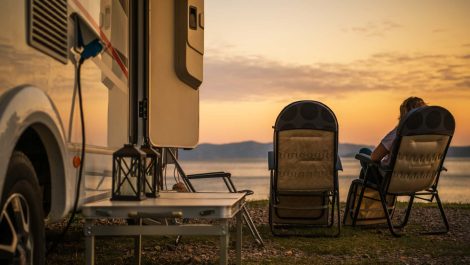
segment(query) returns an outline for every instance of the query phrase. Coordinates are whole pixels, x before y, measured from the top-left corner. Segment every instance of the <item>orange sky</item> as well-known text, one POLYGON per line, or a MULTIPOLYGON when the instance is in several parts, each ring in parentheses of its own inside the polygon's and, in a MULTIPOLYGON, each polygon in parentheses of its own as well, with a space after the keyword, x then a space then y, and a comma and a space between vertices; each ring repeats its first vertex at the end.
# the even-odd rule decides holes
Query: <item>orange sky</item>
POLYGON ((253 1, 243 0, 233 1, 205 0, 206 31, 205 71, 204 82, 201 88, 200 143, 223 143, 252 140, 269 143, 272 139, 272 126, 279 112, 290 102, 303 99, 319 100, 330 106, 337 115, 340 127, 340 142, 375 144, 397 123, 398 107, 402 100, 412 95, 424 98, 429 104, 445 106, 454 114, 458 124, 452 145, 470 145, 470 121, 467 117, 470 112, 470 29, 470 1, 437 1, 433 0, 389 1, 367 1, 261 0, 253 1))

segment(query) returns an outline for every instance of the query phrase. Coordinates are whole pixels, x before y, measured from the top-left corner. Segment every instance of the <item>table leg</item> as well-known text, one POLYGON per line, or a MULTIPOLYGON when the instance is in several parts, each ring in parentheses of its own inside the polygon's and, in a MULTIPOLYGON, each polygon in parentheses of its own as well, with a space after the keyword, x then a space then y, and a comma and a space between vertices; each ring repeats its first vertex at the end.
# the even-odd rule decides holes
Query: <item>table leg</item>
MULTIPOLYGON (((140 265, 141 264, 142 252, 141 254, 142 244, 142 235, 138 235, 134 237, 134 253, 135 263, 136 265, 140 265)), ((142 226, 142 219, 140 218, 136 220, 137 226, 142 226)))
POLYGON ((228 220, 226 219, 224 219, 220 222, 222 222, 221 226, 222 228, 223 234, 220 238, 220 263, 221 265, 225 265, 228 264, 228 255, 229 235, 229 231, 228 220))
POLYGON ((241 211, 239 211, 236 216, 236 264, 240 265, 241 263, 241 257, 242 239, 242 231, 243 223, 242 216, 243 212, 241 211))
POLYGON ((86 251, 85 255, 86 263, 88 265, 94 265, 95 263, 95 238, 92 234, 91 227, 92 229, 92 220, 86 218, 85 223, 85 237, 86 251))

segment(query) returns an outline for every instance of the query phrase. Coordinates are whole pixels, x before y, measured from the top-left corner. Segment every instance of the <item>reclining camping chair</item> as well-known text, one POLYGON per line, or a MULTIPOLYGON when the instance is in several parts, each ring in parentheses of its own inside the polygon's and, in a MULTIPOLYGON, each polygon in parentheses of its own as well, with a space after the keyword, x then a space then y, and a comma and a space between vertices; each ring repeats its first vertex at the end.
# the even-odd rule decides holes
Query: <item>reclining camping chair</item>
POLYGON ((333 227, 334 222, 335 206, 337 214, 337 228, 335 233, 329 235, 338 236, 340 232, 340 220, 337 163, 338 163, 338 124, 334 113, 324 104, 314 101, 298 101, 286 106, 278 116, 274 126, 274 152, 269 152, 271 175, 269 210, 269 224, 274 235, 291 235, 314 236, 319 234, 309 229, 310 233, 304 228, 317 227, 333 227))
POLYGON ((367 180, 368 176, 367 171, 364 179, 355 181, 361 189, 356 203, 347 203, 347 207, 352 205, 352 208, 345 211, 345 221, 350 217, 353 226, 360 221, 360 215, 361 209, 365 209, 369 206, 363 204, 366 192, 375 192, 381 202, 382 212, 385 217, 391 233, 395 236, 401 236, 393 228, 403 228, 408 222, 413 202, 415 198, 431 202, 436 201, 445 227, 443 231, 426 232, 429 234, 446 233, 450 228, 440 200, 437 188, 440 174, 443 169, 443 163, 455 129, 455 122, 451 113, 442 107, 432 106, 428 106, 415 109, 406 115, 399 124, 397 130, 397 136, 390 152, 391 162, 387 168, 381 167, 380 162, 373 162, 367 154, 357 154, 356 159, 367 163, 366 171, 378 166, 380 172, 383 177, 381 183, 373 184, 367 180), (395 196, 410 196, 404 217, 399 225, 393 225, 391 218, 393 211, 392 207, 395 196))

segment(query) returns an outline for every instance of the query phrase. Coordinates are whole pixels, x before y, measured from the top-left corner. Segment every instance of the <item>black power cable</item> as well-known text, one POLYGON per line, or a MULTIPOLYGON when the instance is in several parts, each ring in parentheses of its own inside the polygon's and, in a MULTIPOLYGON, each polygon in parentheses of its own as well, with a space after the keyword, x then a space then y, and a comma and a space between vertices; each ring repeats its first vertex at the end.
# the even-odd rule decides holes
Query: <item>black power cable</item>
POLYGON ((72 223, 74 218, 77 211, 80 195, 80 191, 83 173, 83 167, 85 159, 85 147, 86 143, 85 128, 85 121, 83 109, 83 102, 81 84, 81 67, 85 60, 89 58, 94 57, 102 51, 103 46, 97 38, 95 40, 86 45, 80 56, 80 58, 76 66, 76 78, 79 103, 81 130, 82 138, 80 163, 77 182, 75 198, 73 208, 71 215, 67 223, 62 232, 56 240, 54 240, 50 247, 47 249, 46 256, 47 256, 55 250, 57 246, 64 238, 72 223))

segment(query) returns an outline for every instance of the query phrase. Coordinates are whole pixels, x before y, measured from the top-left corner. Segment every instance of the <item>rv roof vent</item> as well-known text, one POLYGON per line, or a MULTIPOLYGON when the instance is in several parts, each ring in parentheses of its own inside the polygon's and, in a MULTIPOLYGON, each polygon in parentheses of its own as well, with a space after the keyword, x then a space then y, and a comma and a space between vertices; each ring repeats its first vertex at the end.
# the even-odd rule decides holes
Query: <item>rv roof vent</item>
POLYGON ((67 0, 56 0, 52 1, 46 0, 30 0, 29 25, 29 34, 28 39, 30 45, 64 63, 67 63, 68 55, 68 37, 67 32, 68 24, 67 14, 68 16, 67 5, 67 0))

